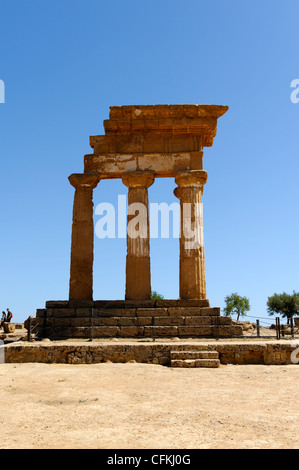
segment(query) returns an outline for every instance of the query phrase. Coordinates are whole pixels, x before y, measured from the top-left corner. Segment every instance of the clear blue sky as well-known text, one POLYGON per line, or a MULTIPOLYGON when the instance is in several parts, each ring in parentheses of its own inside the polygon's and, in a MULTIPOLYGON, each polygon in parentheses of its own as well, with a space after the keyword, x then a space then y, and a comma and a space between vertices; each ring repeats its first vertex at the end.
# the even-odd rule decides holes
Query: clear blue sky
MULTIPOLYGON (((209 175, 204 194, 204 225, 207 289, 211 305, 223 307, 225 296, 233 291, 250 298, 252 316, 267 317, 266 299, 275 292, 299 290, 298 279, 299 253, 298 181, 299 167, 298 137, 299 105, 291 102, 291 81, 299 77, 298 45, 299 33, 299 5, 297 0, 208 0, 58 0, 2 0, 0 10, 0 77, 5 83, 5 104, 0 104, 1 226, 0 238, 1 260, 0 311, 10 307, 16 321, 22 321, 44 305, 46 300, 68 299, 68 292, 73 190, 67 179, 71 173, 83 171, 83 155, 91 152, 88 136, 103 133, 103 120, 108 118, 109 106, 132 104, 226 104, 231 108, 218 122, 218 131, 213 147, 204 151, 204 166, 209 175)), ((126 240, 95 240, 94 299, 124 299, 126 240)), ((168 298, 178 298, 178 239, 151 241, 152 269, 152 288, 168 298)), ((101 181, 94 194, 94 203, 117 201, 117 194, 128 194, 120 181, 101 181)), ((158 179, 149 191, 150 202, 174 202, 174 181, 158 179)))

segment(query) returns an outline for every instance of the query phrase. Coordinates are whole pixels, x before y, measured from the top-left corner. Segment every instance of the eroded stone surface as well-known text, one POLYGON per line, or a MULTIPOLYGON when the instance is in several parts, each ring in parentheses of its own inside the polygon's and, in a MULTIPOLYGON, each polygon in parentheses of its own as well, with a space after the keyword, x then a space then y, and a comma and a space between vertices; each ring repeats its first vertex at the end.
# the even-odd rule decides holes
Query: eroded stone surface
POLYGON ((227 343, 218 341, 214 343, 192 342, 177 343, 172 341, 165 343, 154 342, 140 343, 127 341, 123 343, 108 342, 104 343, 75 343, 61 342, 57 343, 45 342, 25 343, 27 342, 13 343, 5 345, 5 362, 10 363, 35 362, 48 363, 80 363, 84 364, 110 361, 115 362, 127 362, 131 360, 142 363, 151 363, 165 365, 169 365, 175 351, 180 352, 217 352, 221 364, 263 364, 272 365, 291 364, 298 365, 292 361, 292 354, 295 348, 294 344, 271 341, 241 343, 237 341, 227 343))
MULTIPOLYGON (((101 308, 80 307, 76 308, 50 308, 47 316, 47 309, 38 309, 36 321, 39 325, 39 337, 45 336, 52 338, 82 338, 145 337, 151 336, 158 337, 231 337, 242 335, 242 326, 233 324, 231 317, 220 317, 220 308, 200 307, 169 307, 151 306, 153 307, 101 308)), ((199 305, 205 304, 199 300, 199 305)), ((163 305, 168 305, 166 300, 163 305)), ((112 301, 112 305, 118 305, 112 301)))

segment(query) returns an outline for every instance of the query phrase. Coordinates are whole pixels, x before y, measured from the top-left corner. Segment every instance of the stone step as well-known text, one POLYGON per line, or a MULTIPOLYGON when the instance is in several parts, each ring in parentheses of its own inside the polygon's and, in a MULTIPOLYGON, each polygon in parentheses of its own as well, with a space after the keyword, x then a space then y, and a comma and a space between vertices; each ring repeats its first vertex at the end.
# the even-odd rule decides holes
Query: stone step
POLYGON ((191 307, 178 307, 168 308, 168 315, 173 316, 171 315, 178 316, 176 315, 185 316, 220 316, 220 308, 218 307, 193 307, 189 306, 191 307))
POLYGON ((211 368, 216 368, 220 366, 220 360, 218 359, 172 359, 170 363, 171 367, 184 368, 196 368, 200 367, 211 368))
POLYGON ((174 352, 180 352, 188 350, 189 351, 202 351, 200 352, 207 351, 214 351, 209 344, 197 343, 193 343, 186 345, 183 341, 182 343, 178 342, 179 343, 172 344, 172 348, 171 351, 174 352))
POLYGON ((108 308, 106 309, 115 308, 138 308, 169 307, 209 307, 209 299, 159 299, 155 300, 149 299, 142 300, 137 300, 75 300, 71 301, 63 300, 52 300, 46 302, 46 308, 108 308))
MULTIPOLYGON (((208 326, 231 325, 232 321, 230 317, 195 316, 185 317, 184 316, 176 317, 163 316, 159 317, 145 317, 141 316, 127 317, 118 316, 100 317, 81 317, 59 316, 49 316, 47 319, 47 325, 76 327, 91 326, 161 326, 208 326)), ((41 326, 43 323, 43 318, 39 316, 38 321, 41 326)))
POLYGON ((161 337, 182 337, 186 338, 205 337, 229 337, 242 335, 242 327, 225 325, 219 326, 201 325, 203 326, 104 326, 76 326, 53 326, 48 325, 45 332, 41 324, 38 335, 43 335, 48 337, 71 338, 88 338, 92 337, 96 338, 119 337, 133 338, 148 337, 158 338, 161 337))
MULTIPOLYGON (((41 318, 47 317, 78 318, 84 317, 89 318, 120 317, 149 317, 153 318, 164 317, 214 317, 216 318, 220 316, 220 308, 202 307, 179 307, 133 308, 99 308, 82 307, 78 308, 57 308, 37 309, 36 313, 36 317, 41 318)), ((230 317, 222 317, 220 318, 225 318, 228 323, 231 321, 230 317)), ((195 322, 197 321, 193 318, 189 322, 195 322)), ((170 320, 168 321, 175 322, 175 320, 170 320)))
POLYGON ((193 359, 219 359, 219 355, 217 351, 209 351, 205 350, 205 351, 201 350, 193 351, 187 350, 183 350, 181 351, 171 351, 170 354, 171 359, 176 360, 193 359))

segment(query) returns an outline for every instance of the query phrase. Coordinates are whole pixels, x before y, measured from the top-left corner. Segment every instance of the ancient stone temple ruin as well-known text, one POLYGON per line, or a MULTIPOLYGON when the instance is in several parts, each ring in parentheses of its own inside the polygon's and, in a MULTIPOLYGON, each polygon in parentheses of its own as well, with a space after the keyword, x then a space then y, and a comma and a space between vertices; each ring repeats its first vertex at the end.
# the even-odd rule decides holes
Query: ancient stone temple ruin
MULTIPOLYGON (((46 301, 46 308, 37 310, 39 335, 51 338, 106 337, 138 338, 143 337, 229 337, 242 335, 242 327, 233 325, 230 317, 221 317, 219 308, 210 307, 206 294, 204 242, 201 205, 204 186, 207 180, 207 173, 203 168, 203 148, 212 146, 217 127, 217 121, 229 108, 225 106, 209 105, 155 105, 149 106, 129 106, 111 107, 109 119, 104 121, 105 135, 90 136, 90 145, 94 152, 84 156, 84 173, 72 174, 68 179, 75 190, 73 210, 69 300, 46 301), (127 232, 126 283, 124 300, 93 300, 93 256, 94 247, 93 192, 102 179, 119 178, 128 189, 128 204, 142 204, 146 211, 143 236, 133 237, 127 232), (148 189, 158 178, 173 177, 177 186, 173 194, 179 199, 181 209, 179 299, 151 300, 150 244, 148 212, 148 189), (197 234, 196 244, 190 247, 190 241, 185 229, 184 206, 189 207, 189 215, 193 235, 197 234)), ((128 213, 128 222, 133 216, 128 213)))

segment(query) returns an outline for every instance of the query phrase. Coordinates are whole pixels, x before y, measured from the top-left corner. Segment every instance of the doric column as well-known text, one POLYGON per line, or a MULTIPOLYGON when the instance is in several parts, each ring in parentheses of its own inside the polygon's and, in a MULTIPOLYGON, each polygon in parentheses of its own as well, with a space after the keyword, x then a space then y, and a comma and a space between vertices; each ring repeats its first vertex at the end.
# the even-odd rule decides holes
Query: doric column
POLYGON ((154 174, 151 172, 139 172, 135 172, 124 174, 122 178, 123 182, 128 188, 127 240, 126 273, 126 291, 125 295, 126 299, 150 299, 151 293, 150 254, 149 223, 148 198, 148 188, 154 183, 154 174))
POLYGON ((176 174, 175 181, 178 186, 174 191, 175 196, 180 199, 181 216, 180 237, 180 299, 206 299, 205 265, 204 248, 203 225, 202 200, 203 187, 207 180, 207 172, 203 170, 192 170, 190 171, 181 171, 176 174))
POLYGON ((71 246, 71 260, 70 275, 69 300, 92 300, 93 294, 93 263, 94 235, 93 212, 93 190, 97 185, 99 181, 99 177, 95 174, 72 174, 69 178, 70 183, 75 189, 73 208, 72 241, 71 246))

